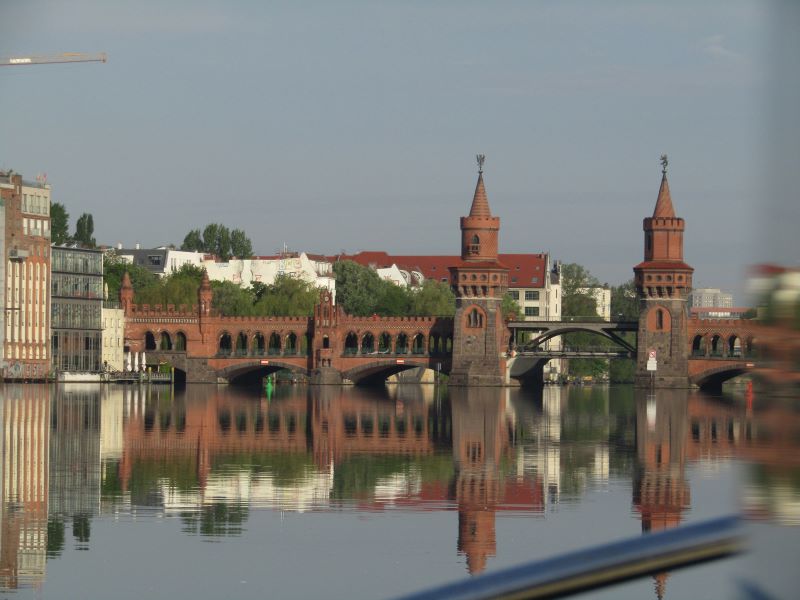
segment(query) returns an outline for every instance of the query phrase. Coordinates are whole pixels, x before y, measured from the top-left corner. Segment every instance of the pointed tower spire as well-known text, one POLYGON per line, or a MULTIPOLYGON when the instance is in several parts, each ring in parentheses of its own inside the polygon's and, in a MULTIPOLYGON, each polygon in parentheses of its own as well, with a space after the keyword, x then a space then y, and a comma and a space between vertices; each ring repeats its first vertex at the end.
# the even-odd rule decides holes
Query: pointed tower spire
POLYGON ((129 307, 133 304, 134 292, 131 280, 128 272, 126 271, 123 275, 119 292, 120 303, 126 314, 128 313, 129 307))
POLYGON ((666 172, 667 174, 668 159, 666 154, 661 154, 662 174, 662 179, 653 215, 653 218, 675 218, 675 211, 671 199, 669 187, 666 172))
POLYGON ((201 317, 211 315, 211 308, 213 297, 213 292, 211 288, 207 270, 203 268, 203 272, 200 286, 198 289, 198 308, 201 317))
POLYGON ((485 155, 480 154, 476 156, 479 168, 479 175, 469 215, 471 217, 491 217, 491 214, 485 189, 482 175, 483 171, 483 165, 485 161, 485 155))

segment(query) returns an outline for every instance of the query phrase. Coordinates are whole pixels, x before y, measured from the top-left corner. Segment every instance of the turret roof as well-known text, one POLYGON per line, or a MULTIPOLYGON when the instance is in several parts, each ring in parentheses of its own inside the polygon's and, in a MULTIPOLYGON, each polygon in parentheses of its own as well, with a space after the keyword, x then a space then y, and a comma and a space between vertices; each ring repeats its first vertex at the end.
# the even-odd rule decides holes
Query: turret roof
POLYGON ((479 176, 475 191, 474 196, 469 215, 471 217, 491 217, 491 214, 485 189, 483 179, 482 172, 479 172, 479 176))
POLYGON ((653 215, 653 218, 675 218, 675 213, 670 194, 666 173, 664 173, 662 179, 653 215))

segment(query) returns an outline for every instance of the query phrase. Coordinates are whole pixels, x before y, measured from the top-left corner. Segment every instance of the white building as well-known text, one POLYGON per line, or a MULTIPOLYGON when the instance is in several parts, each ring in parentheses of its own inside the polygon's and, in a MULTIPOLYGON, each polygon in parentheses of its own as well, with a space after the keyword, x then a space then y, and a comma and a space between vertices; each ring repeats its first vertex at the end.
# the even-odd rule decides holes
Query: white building
POLYGON ((597 316, 601 317, 605 321, 611 321, 611 290, 607 287, 592 287, 590 288, 578 288, 578 293, 587 295, 595 300, 597 316))
POLYGON ((121 308, 103 306, 101 313, 102 317, 102 355, 101 359, 105 369, 112 371, 124 371, 124 310, 121 308))
POLYGON ((219 262, 209 258, 202 261, 201 266, 206 269, 211 280, 222 281, 229 281, 247 287, 256 281, 268 285, 273 284, 279 275, 287 275, 307 282, 320 289, 326 289, 335 295, 335 282, 331 263, 324 257, 293 252, 275 256, 261 257, 254 257, 250 259, 236 259, 225 262, 219 262))

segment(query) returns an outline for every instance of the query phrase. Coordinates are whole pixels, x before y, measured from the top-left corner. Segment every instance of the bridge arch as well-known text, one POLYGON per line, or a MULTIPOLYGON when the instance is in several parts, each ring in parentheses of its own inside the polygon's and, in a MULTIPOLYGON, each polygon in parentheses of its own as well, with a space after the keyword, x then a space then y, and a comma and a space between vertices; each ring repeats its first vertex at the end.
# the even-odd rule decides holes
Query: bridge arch
POLYGON ((544 332, 533 338, 524 345, 530 348, 534 348, 551 339, 570 333, 576 333, 580 332, 589 333, 605 338, 631 352, 635 352, 637 349, 630 345, 626 340, 607 331, 601 327, 606 323, 598 323, 599 327, 593 328, 576 324, 572 325, 568 322, 564 322, 564 326, 555 327, 544 332))
POLYGON ((691 383, 698 386, 702 390, 712 392, 721 392, 721 387, 724 382, 744 374, 750 371, 750 367, 745 363, 728 363, 726 364, 711 368, 691 376, 690 377, 691 383))
POLYGON ((342 372, 342 378, 352 381, 355 385, 360 385, 379 384, 383 382, 389 377, 403 371, 415 368, 429 368, 430 366, 424 361, 406 360, 399 364, 396 360, 378 360, 358 366, 342 372))
POLYGON ((251 361, 243 362, 221 369, 217 371, 217 376, 226 380, 231 383, 237 383, 237 380, 241 380, 248 376, 248 379, 261 380, 258 376, 259 371, 264 376, 282 370, 288 370, 296 374, 304 376, 308 374, 307 369, 292 364, 288 362, 270 360, 268 365, 261 364, 261 361, 251 361))

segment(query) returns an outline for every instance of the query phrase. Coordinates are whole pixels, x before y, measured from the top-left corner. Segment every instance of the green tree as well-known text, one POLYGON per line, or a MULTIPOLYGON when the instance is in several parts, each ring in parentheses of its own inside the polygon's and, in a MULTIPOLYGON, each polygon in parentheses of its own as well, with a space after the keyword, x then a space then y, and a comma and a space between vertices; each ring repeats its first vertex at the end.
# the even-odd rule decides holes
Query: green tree
POLYGON ((219 225, 217 237, 214 252, 221 260, 228 261, 231 256, 231 242, 230 231, 225 225, 219 225))
POLYGON ((242 259, 250 258, 253 254, 253 250, 251 241, 242 229, 233 229, 230 233, 230 251, 232 255, 242 259))
POLYGON ((277 276, 273 284, 267 285, 257 282, 251 286, 250 295, 254 302, 254 313, 263 316, 312 316, 314 307, 319 299, 319 290, 306 281, 284 274, 277 276))
POLYGON ((426 279, 420 287, 413 291, 411 298, 411 314, 418 316, 453 316, 455 313, 455 296, 448 284, 431 279, 426 279))
MULTIPOLYGON (((618 286, 611 286, 611 308, 612 318, 627 320, 637 320, 639 312, 638 300, 634 282, 632 279, 627 282, 618 286)), ((619 359, 612 359, 610 363, 609 376, 610 381, 616 383, 629 383, 634 381, 635 373, 635 360, 630 358, 621 358, 619 359)), ((625 339, 635 346, 635 335, 630 332, 621 335, 625 339)))
MULTIPOLYGON (((562 309, 562 320, 569 321, 572 317, 577 320, 597 317, 597 308, 596 299, 588 292, 591 288, 600 286, 599 281, 584 266, 574 263, 568 263, 561 267, 562 309)), ((583 359, 571 358, 569 362, 569 371, 572 376, 591 376, 595 377, 605 374, 607 370, 607 361, 602 359, 583 359)), ((597 335, 590 333, 571 333, 562 336, 562 342, 565 348, 575 349, 609 345, 604 339, 597 335)))
POLYGON ((51 227, 51 242, 58 245, 67 243, 69 240, 69 226, 68 228, 69 215, 64 205, 57 202, 53 202, 50 209, 51 227))
POLYGON ((335 263, 333 269, 336 281, 336 293, 337 303, 341 305, 346 313, 355 316, 368 316, 374 314, 383 286, 383 282, 374 270, 351 261, 340 261, 335 263))
POLYGON ((571 296, 580 293, 579 290, 584 288, 599 287, 600 283, 598 279, 591 274, 588 269, 576 263, 568 263, 561 266, 561 284, 562 296, 571 296))
POLYGON ((381 316, 406 316, 410 314, 411 308, 411 295, 406 287, 402 287, 390 281, 385 280, 381 282, 381 287, 379 295, 375 304, 374 312, 381 316))
POLYGON ((87 213, 83 213, 78 219, 76 223, 76 230, 74 238, 77 242, 88 248, 93 248, 97 245, 94 236, 93 238, 94 227, 92 214, 87 213))
POLYGON ((213 296, 212 304, 214 309, 227 316, 249 316, 254 313, 253 302, 253 297, 250 290, 243 288, 237 284, 227 281, 211 281, 213 296))
POLYGON ((501 310, 504 321, 509 319, 514 320, 521 318, 522 313, 521 308, 517 302, 508 292, 503 297, 501 305, 501 310))
POLYGON ((115 301, 119 298, 119 291, 124 273, 128 271, 135 294, 135 299, 138 303, 138 295, 142 290, 151 289, 159 285, 158 277, 147 269, 141 266, 125 262, 114 251, 110 251, 105 254, 103 267, 104 271, 104 282, 108 289, 108 299, 115 301))
POLYGON ((203 238, 199 229, 193 229, 187 233, 180 248, 181 250, 186 251, 204 252, 205 250, 203 243, 203 238))
POLYGON ((202 236, 203 241, 202 248, 203 251, 209 253, 215 253, 217 248, 217 241, 219 237, 219 225, 215 223, 210 223, 205 226, 202 236))

